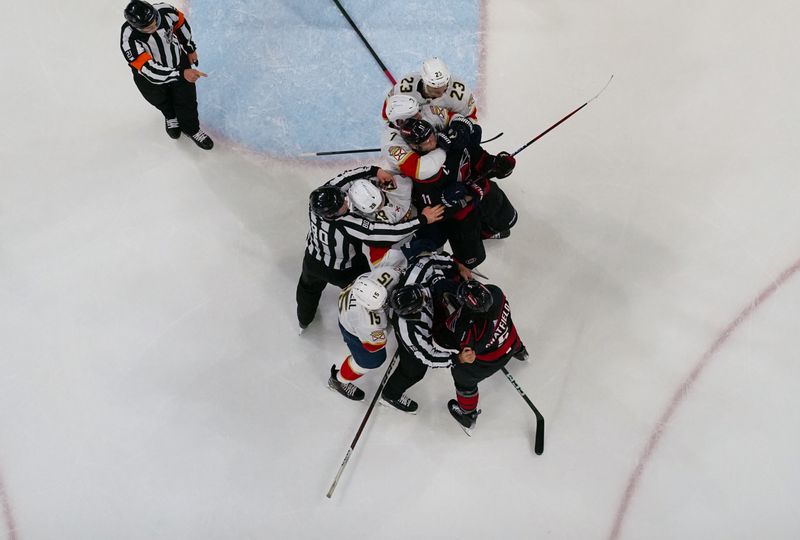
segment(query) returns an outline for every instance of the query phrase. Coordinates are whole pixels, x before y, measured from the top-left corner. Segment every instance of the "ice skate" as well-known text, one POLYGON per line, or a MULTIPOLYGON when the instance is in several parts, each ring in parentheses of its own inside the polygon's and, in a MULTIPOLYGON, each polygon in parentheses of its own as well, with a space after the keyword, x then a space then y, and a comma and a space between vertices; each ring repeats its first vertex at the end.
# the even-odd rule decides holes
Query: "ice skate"
POLYGON ((364 399, 365 393, 355 385, 351 383, 343 383, 337 379, 337 375, 338 371, 334 365, 332 365, 330 377, 328 381, 328 387, 349 399, 355 401, 360 401, 364 399))
POLYGON ((411 414, 416 414, 418 407, 418 403, 409 398, 404 394, 397 399, 392 399, 388 398, 382 393, 380 401, 381 404, 388 407, 392 407, 403 412, 411 414))
POLYGON ((468 412, 464 411, 458 404, 457 400, 451 399, 447 404, 450 414, 458 421, 465 433, 469 436, 471 436, 476 424, 477 416, 482 412, 478 409, 468 412))
POLYGON ((209 150, 213 148, 214 144, 212 139, 203 131, 199 130, 198 132, 191 136, 192 140, 201 148, 205 150, 209 150))
POLYGON ((178 120, 177 118, 165 118, 165 130, 169 137, 173 139, 177 139, 180 137, 181 133, 178 120))

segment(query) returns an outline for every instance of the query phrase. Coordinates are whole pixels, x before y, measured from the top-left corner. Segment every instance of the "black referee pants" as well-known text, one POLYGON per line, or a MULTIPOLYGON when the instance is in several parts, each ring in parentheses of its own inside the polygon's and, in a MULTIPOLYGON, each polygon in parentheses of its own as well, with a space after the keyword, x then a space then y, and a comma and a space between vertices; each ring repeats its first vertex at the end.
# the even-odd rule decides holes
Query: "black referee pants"
POLYGON ((353 265, 349 269, 341 270, 329 268, 306 251, 303 261, 301 273, 296 290, 297 314, 299 324, 306 326, 312 322, 316 313, 322 293, 328 283, 344 288, 362 274, 371 270, 364 255, 359 255, 352 261, 353 265))
POLYGON ((399 361, 397 367, 387 381, 382 394, 385 398, 394 400, 398 399, 412 386, 424 378, 427 371, 428 367, 407 350, 401 343, 399 346, 399 361))
MULTIPOLYGON (((182 131, 191 137, 200 130, 198 115, 198 109, 196 88, 195 84, 187 81, 182 77, 179 81, 163 84, 154 84, 137 74, 133 74, 134 81, 142 96, 152 105, 161 111, 165 118, 177 118, 182 131)), ((190 66, 182 64, 180 68, 181 72, 190 66)))

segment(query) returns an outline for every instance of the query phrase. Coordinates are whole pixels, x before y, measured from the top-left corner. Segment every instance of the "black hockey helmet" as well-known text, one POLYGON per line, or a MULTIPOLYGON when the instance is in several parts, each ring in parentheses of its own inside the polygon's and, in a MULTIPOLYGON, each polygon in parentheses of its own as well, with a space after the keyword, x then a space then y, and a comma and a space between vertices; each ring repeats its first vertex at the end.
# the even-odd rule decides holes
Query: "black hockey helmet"
POLYGON ((131 0, 124 11, 125 18, 132 27, 138 30, 145 28, 154 22, 160 23, 160 15, 153 5, 143 0, 131 0))
POLYGON ((400 316, 407 316, 417 313, 422 310, 425 301, 424 288, 418 284, 411 284, 398 287, 393 290, 390 296, 389 303, 392 309, 400 316))
POLYGON ((415 118, 410 118, 405 120, 399 130, 402 137, 406 143, 417 145, 422 143, 430 137, 434 132, 433 126, 427 121, 415 118))
POLYGON ((326 184, 316 189, 310 194, 309 201, 311 210, 318 216, 324 219, 331 219, 337 216, 338 213, 345 201, 346 197, 345 192, 340 188, 334 185, 326 184))
POLYGON ((475 280, 468 280, 459 284, 456 295, 458 300, 466 310, 475 313, 485 313, 491 308, 493 301, 491 292, 481 283, 475 280))

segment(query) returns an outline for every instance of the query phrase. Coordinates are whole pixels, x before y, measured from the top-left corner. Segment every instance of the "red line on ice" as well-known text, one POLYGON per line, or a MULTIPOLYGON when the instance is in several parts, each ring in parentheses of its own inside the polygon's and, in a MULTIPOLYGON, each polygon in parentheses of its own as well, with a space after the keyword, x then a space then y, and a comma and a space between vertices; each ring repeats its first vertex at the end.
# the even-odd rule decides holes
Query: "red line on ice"
POLYGON ((722 332, 700 359, 692 371, 676 390, 668 406, 659 419, 640 456, 637 465, 629 477, 625 491, 615 516, 614 524, 608 538, 614 540, 619 538, 625 518, 642 476, 645 467, 654 453, 668 424, 678 407, 684 400, 693 385, 718 351, 739 327, 746 320, 787 281, 800 269, 800 259, 788 268, 775 280, 771 283, 753 300, 738 315, 722 332))

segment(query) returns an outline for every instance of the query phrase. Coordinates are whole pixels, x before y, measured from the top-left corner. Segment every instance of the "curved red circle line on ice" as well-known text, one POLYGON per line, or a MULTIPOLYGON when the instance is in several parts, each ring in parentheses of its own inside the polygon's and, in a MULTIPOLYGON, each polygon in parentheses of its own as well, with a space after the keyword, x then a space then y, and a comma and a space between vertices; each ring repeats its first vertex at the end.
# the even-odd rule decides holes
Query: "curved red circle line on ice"
POLYGON ((713 343, 705 352, 690 373, 678 387, 664 412, 659 419, 644 448, 634 469, 630 475, 622 498, 614 519, 614 523, 608 538, 612 540, 618 540, 632 499, 640 482, 645 467, 655 451, 668 424, 678 407, 684 400, 693 385, 718 351, 739 327, 746 320, 781 286, 800 270, 800 260, 797 260, 745 307, 732 322, 728 324, 713 343))

